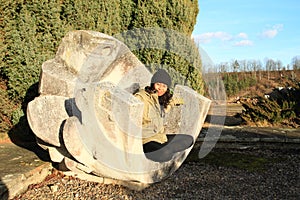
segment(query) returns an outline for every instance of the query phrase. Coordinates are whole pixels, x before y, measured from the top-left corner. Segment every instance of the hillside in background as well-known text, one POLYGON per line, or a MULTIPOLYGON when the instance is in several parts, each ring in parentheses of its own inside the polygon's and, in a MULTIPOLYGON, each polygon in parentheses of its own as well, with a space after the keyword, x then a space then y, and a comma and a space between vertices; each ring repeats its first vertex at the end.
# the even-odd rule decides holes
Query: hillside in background
MULTIPOLYGON (((237 104, 240 108, 240 112, 235 113, 235 117, 241 120, 240 122, 245 125, 251 126, 268 127, 273 127, 298 128, 300 124, 300 69, 296 70, 293 70, 247 72, 238 72, 224 73, 222 74, 227 96, 228 105, 237 104)), ((228 106, 229 110, 232 107, 228 106)))
POLYGON ((259 72, 253 73, 255 72, 234 72, 238 75, 240 82, 244 77, 246 78, 251 77, 255 77, 256 81, 255 84, 249 87, 244 88, 236 93, 232 94, 227 97, 228 102, 235 102, 240 98, 246 98, 258 96, 263 96, 272 92, 274 89, 282 87, 295 87, 298 82, 300 82, 300 70, 290 70, 286 71, 271 71, 269 72, 265 71, 259 72))

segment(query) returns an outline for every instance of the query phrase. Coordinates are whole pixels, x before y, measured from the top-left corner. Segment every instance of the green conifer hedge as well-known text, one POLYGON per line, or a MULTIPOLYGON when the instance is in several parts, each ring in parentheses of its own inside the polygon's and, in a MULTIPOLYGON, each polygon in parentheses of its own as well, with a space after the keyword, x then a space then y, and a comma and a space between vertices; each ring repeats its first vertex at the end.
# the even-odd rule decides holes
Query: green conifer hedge
MULTIPOLYGON (((203 86, 201 74, 201 61, 199 55, 198 50, 190 38, 196 21, 196 17, 198 13, 198 0, 149 0, 145 1, 139 0, 62 0, 1 0, 0 7, 0 74, 1 78, 6 84, 9 98, 16 103, 25 103, 32 98, 27 98, 28 94, 33 96, 38 94, 29 91, 32 86, 38 83, 40 71, 43 62, 54 57, 63 36, 69 31, 82 29, 98 31, 112 36, 117 35, 126 31, 141 28, 161 28, 165 30, 172 30, 161 32, 160 40, 164 40, 162 49, 137 49, 133 51, 139 59, 153 70, 153 63, 161 65, 168 65, 185 77, 185 82, 201 93, 203 93, 203 86), (174 37, 169 37, 171 33, 178 36, 174 37)), ((143 43, 142 38, 138 36, 139 42, 143 43)))

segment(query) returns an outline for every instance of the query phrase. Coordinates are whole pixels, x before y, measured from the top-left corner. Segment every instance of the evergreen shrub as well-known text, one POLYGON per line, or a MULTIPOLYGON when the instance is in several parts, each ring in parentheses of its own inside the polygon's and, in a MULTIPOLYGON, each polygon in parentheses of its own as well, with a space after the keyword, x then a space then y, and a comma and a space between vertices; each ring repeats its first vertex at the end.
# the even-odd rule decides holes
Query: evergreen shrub
MULTIPOLYGON (((90 0, 33 0, 29 1, 23 0, 8 0, 6 1, 1 1, 0 10, 0 75, 7 87, 7 94, 3 94, 15 104, 17 110, 10 114, 12 120, 17 123, 17 119, 24 115, 27 103, 38 94, 29 88, 38 83, 42 63, 54 57, 62 38, 69 31, 82 29, 98 31, 113 36, 124 32, 128 30, 143 28, 151 28, 155 27, 165 29, 172 30, 186 36, 181 38, 180 41, 168 41, 167 39, 169 32, 164 32, 164 36, 159 40, 166 40, 164 49, 175 42, 177 43, 175 52, 171 52, 160 49, 138 49, 133 51, 142 62, 149 65, 149 69, 152 69, 152 62, 162 66, 167 65, 185 77, 187 83, 199 92, 203 92, 203 87, 201 73, 201 63, 197 49, 194 44, 190 39, 195 24, 198 11, 198 1, 194 0, 164 0, 160 1, 152 0, 145 1, 125 0, 102 1, 90 0)), ((138 36, 139 42, 143 43, 143 38, 138 36)))

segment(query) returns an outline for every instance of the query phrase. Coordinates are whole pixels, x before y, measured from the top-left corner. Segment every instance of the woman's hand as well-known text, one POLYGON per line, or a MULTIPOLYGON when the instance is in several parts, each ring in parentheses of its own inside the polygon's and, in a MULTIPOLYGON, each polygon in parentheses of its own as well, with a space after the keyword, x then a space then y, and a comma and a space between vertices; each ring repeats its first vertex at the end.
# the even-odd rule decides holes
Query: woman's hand
POLYGON ((184 100, 182 98, 176 97, 175 98, 173 97, 170 101, 169 105, 173 106, 171 107, 176 106, 183 105, 184 104, 184 100))
POLYGON ((184 104, 184 100, 181 98, 175 97, 175 98, 173 97, 170 101, 167 107, 166 109, 165 107, 165 113, 168 113, 171 109, 171 108, 175 106, 179 106, 184 104))

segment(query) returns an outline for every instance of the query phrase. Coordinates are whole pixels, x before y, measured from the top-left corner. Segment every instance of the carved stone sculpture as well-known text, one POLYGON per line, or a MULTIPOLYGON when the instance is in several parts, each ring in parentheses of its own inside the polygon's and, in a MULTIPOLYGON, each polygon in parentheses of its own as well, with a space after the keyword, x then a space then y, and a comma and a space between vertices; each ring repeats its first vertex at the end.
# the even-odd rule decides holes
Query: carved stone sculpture
MULTIPOLYGON (((142 141, 142 120, 143 104, 131 94, 135 89, 149 85, 152 74, 146 68, 131 52, 126 45, 114 38, 98 32, 88 31, 74 31, 67 34, 60 45, 55 58, 43 63, 39 87, 39 96, 28 104, 27 114, 29 124, 37 138, 38 144, 49 152, 52 161, 62 164, 73 173, 86 179, 107 182, 114 179, 116 183, 133 186, 137 189, 141 189, 152 183, 160 181, 178 169, 192 148, 176 153, 171 161, 162 163, 152 161, 146 158, 143 152, 142 141)), ((171 111, 166 117, 166 131, 174 134, 178 133, 192 135, 196 141, 210 105, 210 100, 200 95, 187 86, 177 85, 173 94, 184 99, 185 104, 171 111)))

